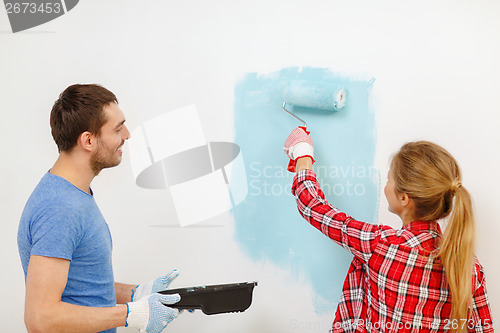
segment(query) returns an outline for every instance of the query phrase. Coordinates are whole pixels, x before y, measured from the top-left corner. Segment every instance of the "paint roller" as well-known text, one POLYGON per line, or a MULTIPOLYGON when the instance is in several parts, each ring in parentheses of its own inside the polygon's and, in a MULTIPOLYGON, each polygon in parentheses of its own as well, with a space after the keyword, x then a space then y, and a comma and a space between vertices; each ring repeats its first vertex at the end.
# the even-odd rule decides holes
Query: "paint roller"
POLYGON ((296 119, 303 123, 303 127, 305 130, 307 126, 306 122, 285 108, 287 104, 303 109, 322 110, 335 112, 344 108, 346 100, 346 90, 332 83, 321 82, 302 80, 296 80, 290 82, 284 91, 284 101, 282 105, 282 109, 296 119))
MULTIPOLYGON (((346 99, 346 90, 331 83, 304 81, 306 80, 298 80, 296 81, 292 81, 286 88, 284 92, 284 101, 282 105, 283 110, 301 122, 303 125, 298 128, 302 128, 307 134, 311 134, 307 130, 307 126, 306 122, 288 110, 286 108, 286 103, 290 104, 294 107, 298 107, 302 109, 323 110, 335 112, 344 108, 346 99)), ((290 160, 287 170, 294 172, 295 170, 295 161, 290 160)))

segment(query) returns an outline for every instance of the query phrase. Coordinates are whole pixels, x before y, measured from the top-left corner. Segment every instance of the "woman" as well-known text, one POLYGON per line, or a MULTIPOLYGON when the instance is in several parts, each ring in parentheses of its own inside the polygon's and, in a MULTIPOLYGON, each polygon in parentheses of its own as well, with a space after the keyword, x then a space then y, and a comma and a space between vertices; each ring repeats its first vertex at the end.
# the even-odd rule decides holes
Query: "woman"
POLYGON ((355 255, 348 272, 331 332, 442 332, 446 331, 493 332, 493 325, 486 293, 484 271, 474 254, 474 219, 470 195, 461 182, 460 170, 454 158, 443 148, 433 143, 421 141, 405 144, 392 160, 385 192, 389 205, 389 210, 401 218, 403 225, 399 231, 387 226, 369 224, 355 220, 327 202, 312 169, 313 160, 313 140, 303 128, 296 128, 288 137, 284 148, 290 158, 288 169, 296 174, 292 187, 300 214, 310 223, 333 240, 355 255), (448 217, 448 225, 443 236, 437 220, 448 217))

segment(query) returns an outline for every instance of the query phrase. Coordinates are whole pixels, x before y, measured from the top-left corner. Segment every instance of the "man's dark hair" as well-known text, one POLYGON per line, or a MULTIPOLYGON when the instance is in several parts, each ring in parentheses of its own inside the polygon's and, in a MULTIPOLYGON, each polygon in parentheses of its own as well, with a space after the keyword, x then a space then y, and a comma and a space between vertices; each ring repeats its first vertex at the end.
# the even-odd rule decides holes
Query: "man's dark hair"
POLYGON ((94 134, 99 135, 101 127, 105 123, 106 119, 103 108, 111 103, 118 103, 116 96, 110 91, 100 85, 92 84, 76 84, 68 87, 60 94, 53 107, 50 116, 50 120, 51 132, 59 151, 67 151, 71 149, 77 144, 77 140, 81 133, 88 131, 94 134))

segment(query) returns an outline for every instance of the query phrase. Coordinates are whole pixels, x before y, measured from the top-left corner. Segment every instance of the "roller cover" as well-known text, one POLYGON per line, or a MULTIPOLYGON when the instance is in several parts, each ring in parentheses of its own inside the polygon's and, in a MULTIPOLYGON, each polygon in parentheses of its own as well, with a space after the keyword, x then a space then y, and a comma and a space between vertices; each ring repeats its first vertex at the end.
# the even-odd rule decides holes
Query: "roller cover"
POLYGON ((286 103, 294 106, 313 109, 327 110, 332 111, 337 111, 343 108, 345 104, 346 92, 344 88, 332 84, 302 80, 291 81, 284 91, 284 99, 286 103))

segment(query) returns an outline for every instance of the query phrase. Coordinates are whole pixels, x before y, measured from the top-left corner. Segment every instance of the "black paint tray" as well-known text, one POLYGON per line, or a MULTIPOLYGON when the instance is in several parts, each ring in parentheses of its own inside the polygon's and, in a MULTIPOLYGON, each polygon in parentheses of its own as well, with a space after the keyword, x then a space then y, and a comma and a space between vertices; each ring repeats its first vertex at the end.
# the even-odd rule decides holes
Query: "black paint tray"
POLYGON ((251 305, 253 289, 257 284, 257 282, 246 282, 239 283, 203 286, 175 289, 169 289, 158 292, 161 294, 179 294, 181 298, 180 302, 168 306, 180 309, 201 309, 204 313, 208 315, 232 312, 243 312, 251 305))

